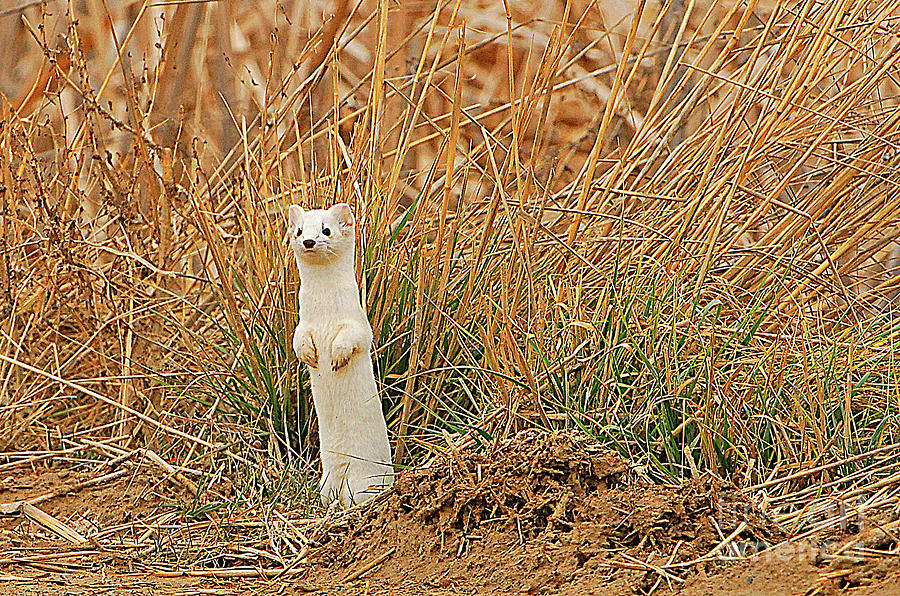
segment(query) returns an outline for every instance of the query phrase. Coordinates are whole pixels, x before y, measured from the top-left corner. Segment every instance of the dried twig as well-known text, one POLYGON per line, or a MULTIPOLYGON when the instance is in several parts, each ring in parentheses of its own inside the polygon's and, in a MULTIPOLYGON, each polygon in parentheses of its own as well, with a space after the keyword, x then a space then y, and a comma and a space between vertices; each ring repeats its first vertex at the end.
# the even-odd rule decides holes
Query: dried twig
POLYGON ((396 551, 396 547, 393 547, 377 557, 366 563, 346 576, 343 581, 345 584, 356 580, 369 571, 386 561, 396 551))

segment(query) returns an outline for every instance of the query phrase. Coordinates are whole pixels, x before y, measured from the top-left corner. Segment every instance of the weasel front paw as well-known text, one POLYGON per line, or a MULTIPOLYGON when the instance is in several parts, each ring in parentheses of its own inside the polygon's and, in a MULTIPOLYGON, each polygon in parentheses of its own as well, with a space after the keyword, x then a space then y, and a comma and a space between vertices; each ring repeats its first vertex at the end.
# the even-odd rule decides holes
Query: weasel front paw
POLYGON ((314 342, 310 341, 303 344, 298 354, 298 357, 301 362, 314 369, 318 368, 318 355, 314 342))
POLYGON ((332 371, 336 371, 346 366, 349 362, 351 358, 360 349, 356 346, 346 345, 341 342, 336 340, 332 345, 332 357, 331 359, 332 371))
POLYGON ((294 350, 299 360, 311 368, 315 369, 318 365, 318 355, 316 346, 310 333, 298 325, 294 337, 294 350))

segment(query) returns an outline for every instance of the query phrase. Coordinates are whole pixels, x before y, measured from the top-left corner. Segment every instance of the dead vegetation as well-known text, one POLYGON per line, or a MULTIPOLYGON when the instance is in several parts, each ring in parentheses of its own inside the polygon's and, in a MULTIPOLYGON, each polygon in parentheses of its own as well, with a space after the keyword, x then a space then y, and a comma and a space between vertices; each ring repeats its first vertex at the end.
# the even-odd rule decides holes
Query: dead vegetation
MULTIPOLYGON (((818 535, 855 512, 864 518, 897 508, 898 314, 900 209, 898 178, 898 1, 649 0, 606 2, 299 2, 50 0, 0 8, 0 120, 0 471, 19 475, 66 467, 80 475, 64 491, 76 493, 149 475, 151 497, 174 508, 141 518, 129 556, 174 535, 154 556, 204 571, 243 568, 288 569, 306 558, 311 527, 326 528, 308 493, 315 457, 308 388, 287 342, 296 320, 296 275, 281 244, 284 205, 349 201, 361 216, 360 277, 376 337, 378 371, 398 461, 418 464, 466 437, 486 446, 529 427, 577 429, 636 465, 648 482, 666 484, 707 474, 731 483, 791 535, 818 535)), ((454 514, 456 522, 497 509, 550 519, 517 478, 489 501, 483 493, 454 514)), ((40 512, 64 497, 60 488, 0 498, 24 519, 23 499, 40 512)), ((73 526, 72 509, 58 521, 89 541, 95 535, 73 526)), ((53 523, 32 510, 32 522, 50 533, 53 523)))

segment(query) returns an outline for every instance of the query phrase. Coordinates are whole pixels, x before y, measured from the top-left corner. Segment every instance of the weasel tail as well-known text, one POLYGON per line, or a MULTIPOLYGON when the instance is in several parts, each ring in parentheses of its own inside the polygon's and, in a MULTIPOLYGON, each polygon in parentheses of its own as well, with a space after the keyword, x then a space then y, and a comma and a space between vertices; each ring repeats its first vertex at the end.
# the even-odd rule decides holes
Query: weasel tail
POLYGON ((342 203, 325 210, 305 211, 297 205, 289 206, 287 239, 294 253, 300 274, 299 322, 293 337, 293 350, 309 370, 314 404, 318 420, 323 475, 320 482, 320 493, 324 505, 338 499, 344 507, 365 501, 393 483, 393 469, 386 425, 374 376, 371 353, 372 330, 361 303, 354 268, 355 238, 355 222, 350 206, 342 203))

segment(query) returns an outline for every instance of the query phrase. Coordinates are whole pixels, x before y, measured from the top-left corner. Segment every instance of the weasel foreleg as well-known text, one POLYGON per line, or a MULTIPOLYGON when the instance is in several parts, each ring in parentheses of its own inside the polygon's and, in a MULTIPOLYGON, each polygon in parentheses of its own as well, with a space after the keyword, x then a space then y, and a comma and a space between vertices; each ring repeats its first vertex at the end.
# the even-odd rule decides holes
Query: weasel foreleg
POLYGON ((368 353, 371 343, 371 332, 369 328, 349 319, 341 324, 332 342, 331 351, 331 358, 332 370, 336 371, 346 366, 354 355, 360 353, 368 353))
POLYGON ((316 369, 318 366, 318 352, 309 329, 301 322, 296 327, 293 340, 293 348, 299 360, 311 368, 316 369))

